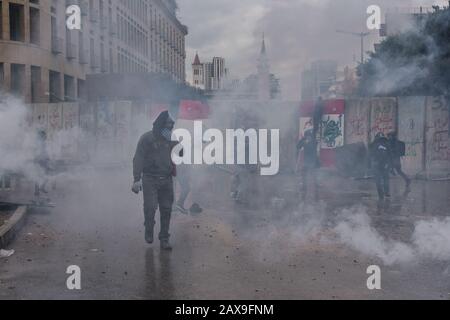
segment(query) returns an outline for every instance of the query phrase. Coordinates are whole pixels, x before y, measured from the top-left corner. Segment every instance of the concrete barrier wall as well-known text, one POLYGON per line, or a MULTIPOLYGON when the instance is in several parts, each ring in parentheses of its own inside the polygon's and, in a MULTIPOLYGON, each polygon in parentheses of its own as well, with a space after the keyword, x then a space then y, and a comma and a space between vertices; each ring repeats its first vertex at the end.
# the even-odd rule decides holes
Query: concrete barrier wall
POLYGON ((366 99, 350 99, 346 101, 345 114, 345 144, 353 144, 362 142, 367 146, 369 143, 369 130, 370 108, 370 101, 366 99))
POLYGON ((131 161, 135 147, 133 142, 131 140, 131 108, 132 104, 128 101, 122 101, 118 102, 115 102, 114 110, 115 112, 115 150, 118 160, 122 162, 131 161))
MULTIPOLYGON (((74 160, 93 159, 102 162, 111 162, 128 161, 133 154, 138 137, 151 128, 153 119, 165 106, 132 102, 112 102, 79 104, 75 103, 33 104, 30 116, 33 121, 33 128, 46 130, 49 137, 49 150, 53 158, 74 160)), ((404 167, 408 174, 415 175, 425 170, 429 173, 450 173, 449 105, 443 97, 402 97, 390 98, 349 99, 345 103, 345 125, 344 129, 345 145, 362 142, 367 146, 378 132, 388 133, 397 130, 400 139, 406 143, 406 155, 403 160, 404 167)), ((295 156, 295 145, 300 127, 299 119, 302 115, 295 112, 297 103, 277 103, 260 109, 252 116, 275 119, 261 125, 265 128, 280 128, 282 144, 282 163, 289 168, 295 156)), ((235 101, 231 102, 221 101, 215 109, 213 105, 211 118, 203 121, 206 127, 233 128, 239 113, 253 103, 235 101)))
POLYGON ((421 173, 425 170, 425 161, 424 157, 425 147, 425 109, 426 97, 398 97, 398 134, 399 140, 404 141, 406 145, 406 155, 402 159, 402 165, 404 170, 407 174, 414 175, 421 173))
POLYGON ((448 103, 444 97, 426 97, 426 104, 427 117, 426 126, 426 144, 425 148, 427 169, 430 173, 435 172, 439 173, 442 172, 450 173, 450 150, 449 127, 449 110, 448 103))
POLYGON ((386 135, 391 132, 396 130, 397 116, 397 103, 396 98, 369 98, 370 112, 370 128, 369 137, 372 142, 377 133, 382 132, 386 135))
POLYGON ((58 140, 59 135, 63 128, 63 105, 58 103, 53 104, 49 104, 47 108, 48 116, 48 121, 47 134, 49 143, 48 144, 48 152, 52 158, 61 158, 61 145, 58 140))

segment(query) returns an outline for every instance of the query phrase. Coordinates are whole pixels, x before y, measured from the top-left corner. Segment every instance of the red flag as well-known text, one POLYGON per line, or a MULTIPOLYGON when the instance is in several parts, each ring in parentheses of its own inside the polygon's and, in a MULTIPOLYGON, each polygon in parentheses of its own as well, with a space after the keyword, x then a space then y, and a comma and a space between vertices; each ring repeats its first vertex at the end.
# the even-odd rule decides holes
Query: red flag
POLYGON ((194 100, 182 100, 180 104, 179 119, 190 120, 195 120, 206 119, 208 118, 210 113, 210 109, 208 105, 201 102, 202 101, 194 100))

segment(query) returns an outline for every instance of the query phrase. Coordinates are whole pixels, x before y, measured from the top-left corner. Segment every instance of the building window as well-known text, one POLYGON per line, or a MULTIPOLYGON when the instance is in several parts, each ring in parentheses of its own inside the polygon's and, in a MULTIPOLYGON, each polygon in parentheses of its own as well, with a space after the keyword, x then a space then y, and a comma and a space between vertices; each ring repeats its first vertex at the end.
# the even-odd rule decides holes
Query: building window
POLYGON ((3 89, 4 87, 4 63, 0 63, 0 94, 3 89))
POLYGON ((54 103, 62 101, 61 96, 61 84, 60 73, 53 71, 49 71, 49 95, 50 95, 49 99, 51 103, 54 103))
POLYGON ((19 4, 10 3, 9 6, 10 31, 10 40, 15 41, 24 41, 24 6, 19 4))
POLYGON ((86 100, 87 95, 86 92, 85 81, 80 79, 78 79, 77 82, 77 90, 78 88, 77 96, 79 100, 81 99, 86 100))
POLYGON ((76 101, 75 86, 75 82, 73 77, 66 75, 64 75, 64 89, 65 101, 76 101))
POLYGON ((33 103, 37 103, 42 101, 40 101, 41 83, 41 68, 36 66, 31 66, 31 102, 33 103))
POLYGON ((25 65, 17 64, 11 64, 11 92, 19 96, 23 96, 25 84, 25 65))
POLYGON ((3 37, 3 11, 2 7, 3 5, 2 1, 0 1, 0 39, 4 38, 3 37))
POLYGON ((30 11, 30 26, 29 24, 30 32, 30 42, 33 44, 39 45, 40 41, 40 14, 39 9, 33 8, 31 6, 30 11))

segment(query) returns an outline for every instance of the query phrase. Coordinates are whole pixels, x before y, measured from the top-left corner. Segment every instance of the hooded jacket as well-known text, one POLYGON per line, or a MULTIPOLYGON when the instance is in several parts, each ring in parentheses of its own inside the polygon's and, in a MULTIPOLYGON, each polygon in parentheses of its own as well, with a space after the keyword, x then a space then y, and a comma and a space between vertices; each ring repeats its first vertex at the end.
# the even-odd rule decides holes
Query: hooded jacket
POLYGON ((374 165, 375 169, 381 169, 379 170, 387 169, 391 164, 391 149, 388 140, 383 137, 381 138, 377 138, 369 147, 371 164, 374 165))
POLYGON ((169 113, 164 110, 158 117, 153 124, 153 130, 146 133, 139 140, 133 162, 133 171, 134 181, 141 181, 142 175, 168 177, 173 175, 175 167, 172 161, 171 156, 172 150, 179 142, 169 141, 162 136, 161 132, 164 128, 169 117, 169 113))

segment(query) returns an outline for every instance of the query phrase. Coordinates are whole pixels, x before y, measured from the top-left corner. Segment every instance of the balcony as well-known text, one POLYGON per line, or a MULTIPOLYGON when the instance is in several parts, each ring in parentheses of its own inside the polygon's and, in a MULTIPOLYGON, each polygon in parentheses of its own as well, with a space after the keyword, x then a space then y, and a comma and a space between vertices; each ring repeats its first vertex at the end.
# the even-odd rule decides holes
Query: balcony
POLYGON ((81 15, 84 16, 88 16, 89 12, 89 6, 88 2, 84 0, 80 0, 80 4, 79 4, 81 11, 81 15))
POLYGON ((91 67, 94 68, 99 68, 100 66, 100 60, 98 55, 92 54, 91 55, 91 67))
POLYGON ((85 65, 89 63, 88 56, 88 52, 85 50, 80 50, 79 55, 79 60, 80 64, 81 64, 85 65))
POLYGON ((68 59, 75 59, 76 57, 76 53, 77 49, 76 45, 70 42, 67 42, 66 45, 66 55, 68 59))
POLYGON ((51 47, 52 53, 56 54, 60 54, 63 53, 63 39, 55 36, 56 37, 52 37, 51 47))
POLYGON ((101 64, 101 72, 103 73, 107 73, 109 70, 109 60, 105 59, 102 59, 101 64))
POLYGON ((96 23, 94 22, 98 22, 99 18, 99 11, 96 9, 95 9, 90 12, 90 21, 96 23))
POLYGON ((67 7, 73 5, 79 5, 79 1, 77 0, 66 0, 66 5, 67 7))
POLYGON ((116 35, 117 33, 117 29, 118 27, 116 22, 110 22, 109 27, 109 31, 111 35, 116 35))
POLYGON ((103 29, 107 29, 108 27, 108 23, 106 17, 102 16, 100 18, 100 28, 103 29))

